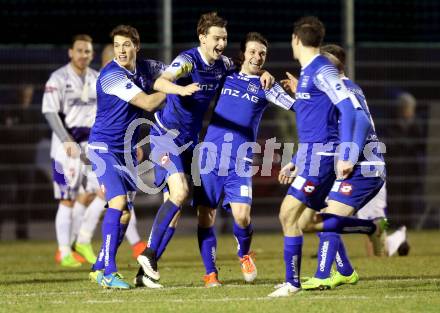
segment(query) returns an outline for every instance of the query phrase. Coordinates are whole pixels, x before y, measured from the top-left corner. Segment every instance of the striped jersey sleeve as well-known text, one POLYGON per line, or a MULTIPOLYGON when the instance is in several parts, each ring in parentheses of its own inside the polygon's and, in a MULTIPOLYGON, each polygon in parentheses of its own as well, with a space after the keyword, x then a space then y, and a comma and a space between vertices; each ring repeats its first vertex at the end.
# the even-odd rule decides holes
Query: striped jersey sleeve
POLYGON ((170 73, 174 76, 176 80, 180 78, 186 77, 191 73, 194 68, 194 64, 193 60, 189 55, 185 54, 181 54, 176 57, 166 69, 165 72, 170 73))
POLYGON ((103 92, 107 94, 116 96, 124 101, 129 102, 134 96, 143 91, 139 87, 134 84, 126 75, 123 71, 114 71, 112 72, 108 72, 99 77, 99 81, 100 81, 103 92))
POLYGON ((283 88, 276 82, 275 83, 270 89, 265 91, 266 99, 270 102, 284 109, 289 110, 292 106, 294 104, 295 100, 287 94, 283 88))
MULTIPOLYGON (((324 65, 318 69, 315 75, 313 80, 316 87, 320 90, 327 94, 333 104, 336 104, 347 98, 351 98, 350 94, 344 84, 340 78, 336 68, 330 65, 324 65)), ((352 104, 356 109, 359 104, 357 102, 352 104)))

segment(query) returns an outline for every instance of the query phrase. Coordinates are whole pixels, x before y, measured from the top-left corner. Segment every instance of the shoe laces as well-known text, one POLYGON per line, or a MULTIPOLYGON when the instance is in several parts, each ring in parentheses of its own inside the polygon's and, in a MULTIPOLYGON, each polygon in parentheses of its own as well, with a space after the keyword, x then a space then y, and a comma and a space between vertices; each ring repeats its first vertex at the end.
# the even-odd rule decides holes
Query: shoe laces
POLYGON ((247 272, 251 272, 255 270, 255 267, 252 261, 256 259, 255 257, 255 253, 254 252, 250 252, 248 255, 244 255, 241 259, 240 257, 240 261, 242 265, 243 270, 247 272))

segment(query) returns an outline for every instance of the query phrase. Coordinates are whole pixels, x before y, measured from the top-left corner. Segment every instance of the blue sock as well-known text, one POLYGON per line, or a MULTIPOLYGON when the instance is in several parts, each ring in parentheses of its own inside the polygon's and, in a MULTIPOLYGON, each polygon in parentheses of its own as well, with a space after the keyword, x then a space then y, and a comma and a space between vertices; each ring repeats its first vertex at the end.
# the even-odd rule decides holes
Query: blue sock
MULTIPOLYGON (((93 266, 92 267, 92 271, 101 270, 103 270, 105 266, 104 263, 104 242, 99 251, 100 251, 98 255, 97 260, 93 266)), ((125 235, 126 229, 127 231, 128 224, 124 224, 120 223, 119 237, 118 240, 118 247, 120 246, 122 242, 125 235)))
POLYGON ((325 279, 330 277, 332 264, 335 259, 339 244, 340 240, 339 235, 335 233, 322 232, 320 235, 320 239, 318 253, 318 260, 317 269, 315 273, 315 277, 321 279, 325 279))
POLYGON ((179 211, 180 207, 176 206, 174 203, 168 200, 162 204, 157 213, 155 218, 151 232, 149 243, 149 249, 153 250, 157 254, 160 244, 167 230, 168 226, 173 218, 174 218, 175 214, 179 211))
POLYGON ((340 240, 338 249, 335 260, 337 269, 337 271, 341 274, 345 276, 350 276, 353 272, 354 270, 349 260, 342 238, 341 239, 339 235, 339 240, 340 240))
POLYGON ((284 238, 284 258, 286 270, 285 280, 290 283, 294 286, 299 288, 301 284, 300 283, 300 275, 301 261, 303 240, 303 236, 290 237, 286 236, 284 238))
POLYGON ((158 261, 165 250, 169 242, 173 236, 176 228, 169 226, 166 231, 161 242, 157 251, 156 256, 156 257, 158 261))
POLYGON ((206 274, 214 272, 218 273, 215 265, 217 242, 214 227, 204 228, 198 226, 197 232, 198 238, 199 248, 204 265, 206 270, 206 274))
POLYGON ((235 237, 238 242, 238 250, 237 254, 241 259, 245 255, 249 254, 253 231, 252 224, 249 224, 246 228, 242 228, 234 222, 233 228, 233 232, 235 237))
POLYGON ((373 234, 376 229, 376 226, 372 220, 366 220, 353 217, 338 216, 338 215, 327 213, 319 213, 323 220, 323 232, 326 232, 347 233, 373 234))
POLYGON ((122 212, 116 209, 108 208, 105 215, 102 225, 102 233, 104 249, 104 258, 105 268, 104 275, 108 275, 112 273, 117 272, 116 261, 116 255, 118 246, 120 230, 120 219, 122 212))
POLYGON ((92 271, 100 270, 104 270, 105 266, 104 261, 104 241, 103 243, 99 251, 100 251, 97 257, 97 259, 95 263, 92 267, 92 271))
POLYGON ((124 238, 128 225, 128 223, 126 224, 120 223, 120 229, 118 241, 118 247, 120 246, 124 238))

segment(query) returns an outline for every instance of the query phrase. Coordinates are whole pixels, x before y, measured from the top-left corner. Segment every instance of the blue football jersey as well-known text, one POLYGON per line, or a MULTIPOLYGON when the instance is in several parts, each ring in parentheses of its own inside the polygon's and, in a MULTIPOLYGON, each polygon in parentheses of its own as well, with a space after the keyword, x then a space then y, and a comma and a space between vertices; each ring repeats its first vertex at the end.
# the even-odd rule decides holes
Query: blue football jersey
MULTIPOLYGON (((129 103, 134 96, 143 91, 149 94, 153 92, 152 86, 154 81, 165 69, 165 65, 161 61, 147 60, 137 60, 135 70, 133 73, 121 66, 114 60, 105 66, 102 70, 98 78, 96 87, 97 93, 97 112, 95 122, 92 128, 89 143, 93 146, 99 145, 99 143, 105 144, 110 151, 120 152, 124 151, 124 137, 127 129, 131 122, 143 114, 143 110, 129 103)), ((138 140, 138 129, 137 127, 130 143, 127 142, 125 146, 132 149, 138 140)))
MULTIPOLYGON (((252 152, 249 145, 244 145, 239 149, 242 144, 255 142, 261 117, 269 102, 288 110, 293 104, 295 100, 288 95, 277 82, 270 90, 264 90, 261 85, 259 76, 252 75, 248 75, 241 73, 234 73, 229 76, 227 76, 220 95, 204 140, 205 143, 214 143, 216 152, 229 157, 252 160, 252 152), (233 145, 231 151, 222 151, 222 146, 225 142, 225 139, 233 145)), ((205 146, 212 151, 212 146, 205 146)))
POLYGON ((217 92, 225 75, 233 70, 233 62, 228 58, 223 56, 210 65, 203 57, 199 48, 193 48, 178 55, 168 67, 166 71, 171 73, 177 78, 175 83, 179 85, 183 86, 193 83, 198 83, 201 89, 190 96, 183 97, 178 95, 172 94, 167 95, 166 104, 161 110, 155 113, 155 117, 157 122, 160 127, 168 129, 175 129, 179 131, 183 140, 187 142, 192 141, 197 142, 199 133, 201 129, 204 115, 217 92))
MULTIPOLYGON (((361 88, 355 83, 348 78, 344 77, 342 80, 344 84, 350 93, 355 98, 351 97, 352 102, 357 102, 362 109, 363 109, 367 116, 370 121, 371 126, 368 133, 366 138, 365 145, 370 144, 371 147, 376 147, 375 143, 379 143, 378 137, 376 133, 374 122, 370 113, 366 98, 361 88)), ((381 151, 377 151, 377 147, 372 149, 365 150, 365 153, 361 153, 359 161, 365 160, 366 158, 370 160, 375 159, 368 155, 370 153, 374 153, 380 160, 384 161, 381 151)), ((362 152, 364 147, 359 147, 362 152)))
POLYGON ((317 55, 310 63, 302 68, 295 96, 296 100, 293 108, 296 113, 298 136, 300 143, 316 143, 339 142, 338 129, 338 110, 336 104, 349 97, 349 92, 339 77, 337 70, 331 62, 325 57, 321 55, 317 55))

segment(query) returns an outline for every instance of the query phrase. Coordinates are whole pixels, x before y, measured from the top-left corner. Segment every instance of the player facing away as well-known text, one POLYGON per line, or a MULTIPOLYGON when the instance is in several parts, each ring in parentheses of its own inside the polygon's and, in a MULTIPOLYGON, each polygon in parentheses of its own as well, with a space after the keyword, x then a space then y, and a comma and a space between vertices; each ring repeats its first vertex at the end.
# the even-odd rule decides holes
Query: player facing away
POLYGON ((257 269, 250 251, 253 231, 250 214, 252 199, 252 172, 248 169, 252 163, 254 146, 261 118, 268 104, 272 103, 287 110, 293 105, 294 99, 287 95, 280 85, 276 83, 268 91, 262 88, 259 75, 266 59, 268 44, 267 40, 259 33, 253 32, 247 34, 241 45, 241 70, 231 74, 226 77, 204 140, 204 145, 200 148, 201 186, 194 188, 194 205, 197 209, 198 215, 198 236, 199 248, 206 271, 204 278, 206 287, 216 287, 221 285, 218 279, 218 272, 215 262, 217 243, 214 227, 216 208, 223 197, 223 208, 232 214, 234 219, 233 232, 238 244, 238 255, 243 275, 246 282, 253 282, 257 275, 257 269), (209 169, 208 173, 203 171, 209 169))
POLYGON ((105 204, 96 179, 86 174, 83 161, 83 156, 87 158, 86 144, 89 136, 90 129, 93 124, 96 112, 96 91, 95 86, 98 73, 89 67, 93 57, 92 38, 84 33, 73 37, 72 44, 68 51, 70 60, 68 64, 53 72, 46 84, 43 98, 42 111, 53 132, 50 155, 52 159, 55 197, 59 202, 55 223, 58 246, 56 259, 62 266, 71 267, 77 267, 81 265, 72 251, 71 246, 90 263, 94 263, 96 258, 91 246, 91 238, 85 232, 81 232, 79 228, 87 228, 90 214, 100 214, 105 204), (79 193, 81 185, 85 187, 85 193, 79 193), (95 192, 99 195, 93 199, 95 192))
MULTIPOLYGON (((284 258, 286 270, 285 282, 277 286, 275 291, 268 295, 272 297, 283 297, 295 294, 301 290, 300 275, 303 237, 299 220, 306 206, 318 211, 326 207, 325 199, 331 190, 336 177, 340 179, 337 192, 346 178, 352 174, 354 165, 357 161, 358 155, 356 147, 363 147, 369 125, 369 120, 357 101, 353 99, 338 75, 338 71, 327 58, 319 54, 319 49, 325 34, 325 26, 315 17, 303 17, 295 23, 291 41, 294 58, 299 60, 302 68, 296 92, 296 99, 293 109, 296 113, 299 149, 293 160, 280 171, 279 182, 291 184, 281 205, 279 216, 284 235, 284 258), (336 148, 340 142, 347 144, 346 148, 338 149, 336 167, 337 177, 334 170, 336 148), (293 180, 290 174, 298 166, 298 176, 293 180)), ((331 198, 328 203, 328 213, 318 215, 316 231, 344 233, 378 233, 382 230, 372 221, 343 216, 349 205, 339 202, 339 198, 331 198)))
POLYGON ((102 225, 102 235, 103 241, 97 261, 93 266, 89 278, 105 288, 129 289, 130 285, 124 281, 121 275, 117 273, 116 258, 117 251, 126 231, 130 218, 130 212, 133 208, 133 200, 135 195, 137 174, 134 169, 136 165, 136 149, 139 127, 128 138, 129 142, 125 142, 126 132, 131 122, 142 116, 143 111, 153 111, 165 100, 165 94, 158 92, 152 94, 152 86, 154 81, 164 69, 164 65, 160 62, 152 60, 137 60, 137 54, 140 48, 140 38, 136 29, 126 25, 120 25, 111 31, 115 55, 115 59, 109 63, 102 69, 97 82, 97 108, 96 121, 92 128, 88 146, 93 170, 96 174, 108 204, 102 225), (127 164, 125 160, 131 160, 132 164, 127 164))
MULTIPOLYGON (((159 280, 160 276, 157 267, 157 261, 174 233, 178 214, 189 195, 189 185, 187 176, 191 171, 191 162, 194 148, 198 142, 199 133, 202 127, 203 118, 211 102, 219 89, 221 80, 234 69, 233 62, 222 54, 227 44, 226 21, 215 13, 211 12, 202 15, 198 21, 197 32, 200 44, 199 46, 180 53, 166 70, 155 82, 154 88, 167 94, 166 104, 162 109, 155 113, 156 126, 150 132, 151 158, 155 165, 155 185, 159 187, 166 184, 164 202, 159 209, 153 224, 149 239, 149 247, 137 258, 141 267, 136 278, 139 286, 146 285, 150 282, 159 280), (173 224, 168 226, 175 216, 173 224)), ((266 72, 262 76, 264 86, 274 78, 266 72)))

